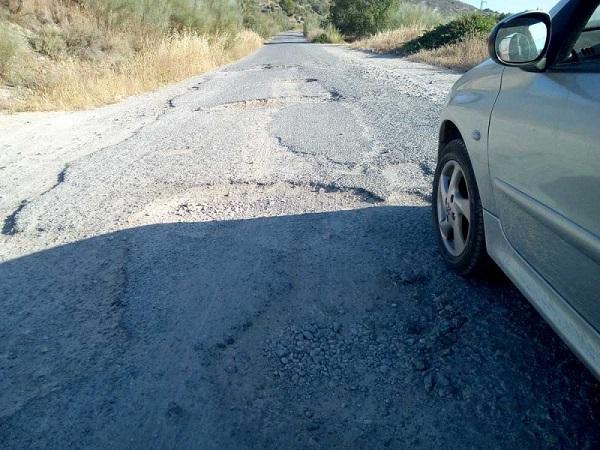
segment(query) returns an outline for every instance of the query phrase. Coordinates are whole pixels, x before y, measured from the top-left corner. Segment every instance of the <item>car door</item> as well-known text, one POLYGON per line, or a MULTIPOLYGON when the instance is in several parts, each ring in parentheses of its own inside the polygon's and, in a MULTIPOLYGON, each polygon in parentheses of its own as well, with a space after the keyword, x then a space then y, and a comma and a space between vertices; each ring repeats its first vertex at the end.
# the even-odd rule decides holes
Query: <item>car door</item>
POLYGON ((489 138, 489 160, 497 211, 506 237, 518 253, 565 299, 596 328, 600 331, 600 27, 597 33, 592 30, 574 46, 580 56, 554 66, 544 73, 527 72, 516 68, 506 68, 500 95, 492 113, 489 138))

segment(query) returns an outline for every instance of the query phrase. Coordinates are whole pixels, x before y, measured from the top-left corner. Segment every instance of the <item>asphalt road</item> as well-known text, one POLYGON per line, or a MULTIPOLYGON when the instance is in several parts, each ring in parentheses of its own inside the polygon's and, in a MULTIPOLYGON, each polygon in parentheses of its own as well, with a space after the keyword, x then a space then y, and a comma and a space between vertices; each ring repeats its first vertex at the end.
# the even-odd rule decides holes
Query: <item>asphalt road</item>
POLYGON ((169 88, 104 108, 74 113, 26 114, 0 117, 0 212, 4 218, 0 243, 0 446, 4 448, 534 448, 598 448, 600 444, 600 386, 505 277, 467 281, 447 271, 438 255, 430 225, 431 174, 435 163, 438 117, 456 74, 393 58, 370 55, 339 47, 306 44, 300 35, 288 33, 236 64, 169 88))

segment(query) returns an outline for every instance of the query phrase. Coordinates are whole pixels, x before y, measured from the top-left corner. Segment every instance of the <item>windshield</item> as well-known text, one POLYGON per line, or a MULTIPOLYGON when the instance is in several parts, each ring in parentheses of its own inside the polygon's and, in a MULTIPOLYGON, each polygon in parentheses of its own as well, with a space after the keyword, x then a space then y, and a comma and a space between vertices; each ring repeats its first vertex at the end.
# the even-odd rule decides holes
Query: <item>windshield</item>
POLYGON ((585 30, 597 29, 600 28, 600 6, 594 13, 588 22, 588 23, 585 28, 585 30))

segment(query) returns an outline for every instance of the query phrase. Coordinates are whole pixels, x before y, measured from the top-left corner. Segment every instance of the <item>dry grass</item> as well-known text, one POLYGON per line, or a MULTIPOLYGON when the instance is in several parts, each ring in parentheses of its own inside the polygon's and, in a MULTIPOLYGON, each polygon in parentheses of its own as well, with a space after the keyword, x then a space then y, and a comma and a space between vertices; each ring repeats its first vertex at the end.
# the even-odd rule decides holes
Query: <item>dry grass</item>
POLYGON ((103 67, 100 63, 71 58, 55 62, 47 75, 48 82, 28 90, 24 98, 12 105, 12 110, 52 110, 79 109, 113 102, 129 96, 152 90, 168 83, 179 81, 206 71, 239 58, 258 48, 262 44, 262 40, 255 32, 243 31, 235 35, 203 36, 192 33, 171 34, 158 40, 148 40, 144 47, 130 58, 115 66, 103 67))
POLYGON ((390 29, 405 28, 405 27, 423 29, 431 29, 451 19, 451 17, 427 6, 419 4, 415 4, 404 1, 394 3, 391 8, 386 26, 390 29))
POLYGON ((407 42, 412 40, 421 35, 425 31, 419 27, 403 27, 398 29, 378 33, 374 35, 356 41, 351 44, 351 47, 356 49, 367 50, 379 53, 391 52, 397 49, 407 42))
MULTIPOLYGON (((409 60, 447 68, 459 71, 469 70, 480 63, 488 57, 487 38, 483 34, 469 37, 457 43, 448 45, 432 50, 423 50, 407 56, 409 60)), ((425 30, 417 27, 405 27, 394 30, 383 32, 357 41, 351 44, 352 48, 360 49, 380 53, 392 52, 397 51, 405 44, 422 35, 425 30)))
MULTIPOLYGON (((262 45, 262 38, 256 33, 235 26, 220 28, 227 31, 201 31, 212 27, 214 20, 205 14, 200 17, 207 23, 198 22, 199 17, 192 17, 196 22, 196 28, 178 28, 164 21, 170 17, 151 5, 161 5, 160 0, 110 0, 117 4, 143 5, 145 13, 141 15, 128 10, 117 9, 107 12, 99 7, 110 4, 106 1, 27 0, 19 12, 13 13, 0 4, 0 108, 11 111, 80 109, 109 103, 196 75, 244 56, 262 45)), ((219 0, 224 6, 227 0, 219 0)))
POLYGON ((488 53, 487 40, 485 36, 472 36, 462 41, 431 50, 422 50, 412 55, 408 56, 410 60, 448 68, 459 71, 466 71, 474 67, 483 61, 488 58, 488 53))

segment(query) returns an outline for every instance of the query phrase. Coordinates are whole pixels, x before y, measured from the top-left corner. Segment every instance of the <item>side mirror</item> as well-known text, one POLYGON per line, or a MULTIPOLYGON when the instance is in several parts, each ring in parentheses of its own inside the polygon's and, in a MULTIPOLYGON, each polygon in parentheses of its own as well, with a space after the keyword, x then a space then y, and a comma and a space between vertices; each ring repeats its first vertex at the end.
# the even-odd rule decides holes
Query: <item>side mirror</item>
POLYGON ((532 71, 542 71, 546 69, 547 63, 547 54, 551 36, 551 18, 549 14, 542 12, 525 12, 508 17, 496 25, 490 36, 488 45, 490 56, 494 61, 505 66, 518 67, 532 71))

